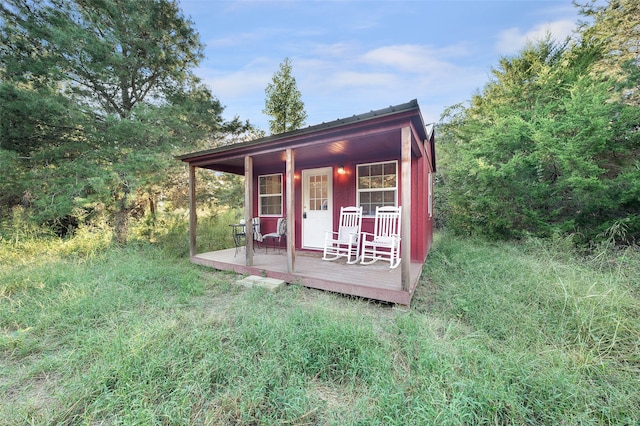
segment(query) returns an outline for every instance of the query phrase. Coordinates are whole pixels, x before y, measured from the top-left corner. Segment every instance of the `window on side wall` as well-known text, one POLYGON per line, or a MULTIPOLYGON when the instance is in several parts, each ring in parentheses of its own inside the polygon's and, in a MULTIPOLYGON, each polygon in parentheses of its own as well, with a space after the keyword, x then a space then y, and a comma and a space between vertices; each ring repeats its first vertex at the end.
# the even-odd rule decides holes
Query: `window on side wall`
POLYGON ((428 214, 430 218, 433 216, 433 173, 429 170, 428 177, 428 214))
POLYGON ((270 175, 263 175, 258 177, 259 211, 259 216, 282 216, 282 174, 272 174, 270 175))
POLYGON ((375 211, 377 206, 397 206, 397 161, 384 162, 357 165, 357 194, 358 206, 363 207, 363 215, 368 216, 375 216, 375 211))

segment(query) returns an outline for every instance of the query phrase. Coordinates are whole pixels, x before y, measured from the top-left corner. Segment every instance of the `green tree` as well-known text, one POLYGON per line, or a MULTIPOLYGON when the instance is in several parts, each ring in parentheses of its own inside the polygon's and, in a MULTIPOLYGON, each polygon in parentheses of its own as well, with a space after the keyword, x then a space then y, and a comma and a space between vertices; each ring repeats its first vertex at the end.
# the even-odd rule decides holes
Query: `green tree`
POLYGON ((611 81, 617 83, 616 92, 624 102, 640 106, 640 27, 637 22, 640 15, 640 0, 609 0, 604 2, 595 0, 587 1, 575 1, 582 15, 590 19, 583 24, 582 37, 587 43, 600 45, 603 52, 602 58, 593 66, 593 72, 595 76, 606 76, 611 81))
MULTIPOLYGON (((57 0, 48 2, 10 0, 0 6, 2 22, 0 55, 2 60, 0 96, 14 103, 0 118, 1 148, 18 152, 23 156, 24 178, 32 190, 31 202, 41 221, 55 220, 78 211, 104 211, 110 214, 119 240, 126 240, 129 218, 140 206, 140 201, 152 197, 173 173, 179 173, 180 167, 172 158, 172 154, 203 145, 230 132, 240 132, 247 127, 237 119, 225 123, 221 117, 223 106, 191 72, 202 56, 202 46, 190 21, 183 17, 175 1, 164 0, 57 0)), ((16 162, 14 157, 6 156, 8 161, 16 162)))
POLYGON ((279 70, 273 75, 272 82, 267 85, 266 91, 266 97, 264 113, 272 117, 269 121, 269 126, 271 134, 276 134, 298 129, 304 125, 307 118, 307 115, 304 109, 304 104, 301 99, 301 94, 297 87, 295 78, 292 74, 292 66, 290 58, 286 58, 281 64, 279 70))
POLYGON ((47 76, 66 83, 68 89, 93 110, 102 115, 114 113, 123 118, 128 117, 133 107, 149 99, 162 100, 167 91, 194 79, 191 69, 201 60, 203 47, 190 21, 184 18, 175 2, 167 0, 86 1, 82 0, 59 0, 48 2, 21 0, 10 0, 0 8, 5 25, 3 43, 13 50, 6 72, 8 77, 33 79, 47 76))
POLYGON ((468 107, 460 106, 447 110, 439 127, 440 134, 442 182, 447 196, 447 212, 450 226, 458 231, 483 234, 499 238, 511 238, 529 234, 544 236, 559 232, 575 233, 587 240, 595 239, 617 224, 623 223, 630 241, 640 235, 640 178, 637 155, 640 139, 637 127, 640 117, 639 109, 611 98, 611 80, 593 77, 592 69, 602 56, 601 45, 586 43, 572 46, 555 44, 547 39, 527 47, 515 57, 502 59, 497 69, 493 70, 494 79, 473 99, 468 107))

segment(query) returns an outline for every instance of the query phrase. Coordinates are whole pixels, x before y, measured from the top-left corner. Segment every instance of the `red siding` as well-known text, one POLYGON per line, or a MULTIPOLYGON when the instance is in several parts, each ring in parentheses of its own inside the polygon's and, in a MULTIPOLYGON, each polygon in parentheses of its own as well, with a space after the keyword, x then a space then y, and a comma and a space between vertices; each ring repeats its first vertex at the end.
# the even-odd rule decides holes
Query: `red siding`
MULTIPOLYGON (((412 261, 424 262, 431 244, 432 220, 428 214, 428 174, 431 167, 428 152, 423 151, 424 147, 420 143, 422 156, 412 158, 412 195, 411 199, 412 245, 412 261)), ((327 164, 333 168, 333 204, 334 208, 333 217, 334 227, 338 227, 340 207, 356 205, 356 168, 357 164, 382 161, 397 161, 400 168, 400 158, 366 158, 362 158, 355 162, 343 162, 346 174, 338 174, 336 164, 327 164)), ((258 175, 283 172, 283 197, 286 192, 286 179, 284 179, 284 170, 269 170, 254 174, 254 216, 258 216, 258 175)), ((300 249, 302 245, 301 230, 302 213, 298 202, 295 206, 296 210, 295 214, 296 248, 300 249)), ((276 231, 278 217, 261 217, 261 230, 263 234, 276 231)), ((295 176, 295 200, 302 200, 301 168, 296 167, 295 176)), ((362 224, 362 230, 366 232, 374 232, 374 217, 364 217, 362 224)), ((402 185, 400 172, 398 169, 398 200, 401 200, 401 191, 402 185)), ((283 202, 283 216, 286 215, 286 202, 283 202)), ((313 167, 321 167, 324 165, 315 163, 313 167)))
MULTIPOLYGON (((356 178, 356 168, 358 164, 388 161, 398 161, 398 169, 401 165, 400 152, 396 156, 382 155, 373 149, 367 156, 361 155, 355 160, 343 158, 339 160, 329 155, 325 158, 315 158, 313 162, 304 163, 296 161, 294 190, 296 202, 295 209, 295 248, 300 249, 302 245, 302 213, 301 208, 302 192, 301 171, 305 169, 331 166, 333 170, 333 217, 334 227, 338 228, 340 207, 355 205, 357 201, 356 178), (337 174, 338 162, 345 167, 346 174, 337 174)), ((429 172, 432 168, 430 141, 426 146, 420 140, 414 147, 414 155, 412 159, 411 206, 411 230, 412 234, 411 249, 411 260, 415 262, 424 262, 432 242, 432 233, 433 219, 428 216, 428 198, 429 172)), ((277 173, 283 173, 283 199, 286 193, 286 184, 284 162, 279 169, 267 168, 257 168, 254 172, 254 216, 258 216, 258 176, 266 174, 277 173)), ((261 217, 261 230, 263 234, 276 231, 278 217, 261 217)), ((373 232, 374 224, 374 217, 364 217, 362 224, 362 230, 366 232, 373 232)), ((398 172, 398 202, 402 199, 402 186, 400 169, 398 172)), ((283 201, 283 216, 286 215, 286 201, 283 201)))

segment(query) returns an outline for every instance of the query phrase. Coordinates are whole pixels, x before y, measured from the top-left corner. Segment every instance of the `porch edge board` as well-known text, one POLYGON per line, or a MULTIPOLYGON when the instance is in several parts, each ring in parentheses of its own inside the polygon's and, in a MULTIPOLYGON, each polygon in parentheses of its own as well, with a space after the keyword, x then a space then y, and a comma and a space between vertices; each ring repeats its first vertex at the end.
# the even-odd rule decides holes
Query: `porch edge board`
POLYGON ((378 287, 362 286, 363 285, 345 283, 319 278, 287 273, 287 272, 270 271, 259 267, 234 264, 203 258, 196 255, 190 257, 190 262, 203 266, 212 267, 219 270, 230 271, 241 274, 260 275, 264 274, 266 277, 280 279, 291 285, 301 285, 305 287, 337 293, 352 296, 360 297, 402 305, 410 306, 411 300, 420 277, 412 280, 411 287, 411 291, 390 289, 378 287))

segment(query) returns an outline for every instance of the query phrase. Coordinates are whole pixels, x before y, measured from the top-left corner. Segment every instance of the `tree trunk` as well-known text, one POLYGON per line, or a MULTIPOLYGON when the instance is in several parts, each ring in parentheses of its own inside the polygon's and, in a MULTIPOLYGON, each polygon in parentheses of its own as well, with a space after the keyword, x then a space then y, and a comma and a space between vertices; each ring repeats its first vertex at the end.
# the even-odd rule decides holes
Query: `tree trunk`
POLYGON ((116 241, 119 244, 126 244, 128 239, 129 221, 129 209, 121 209, 115 212, 115 218, 114 228, 115 233, 116 241))
POLYGON ((116 197, 116 203, 117 209, 114 218, 114 229, 117 244, 126 244, 128 239, 129 224, 130 214, 135 206, 135 204, 129 200, 130 188, 126 181, 125 177, 120 173, 120 177, 123 183, 121 188, 122 194, 118 197, 116 197))
POLYGON ((156 204, 153 197, 149 197, 148 202, 149 200, 149 210, 151 215, 155 217, 156 213, 156 204))

